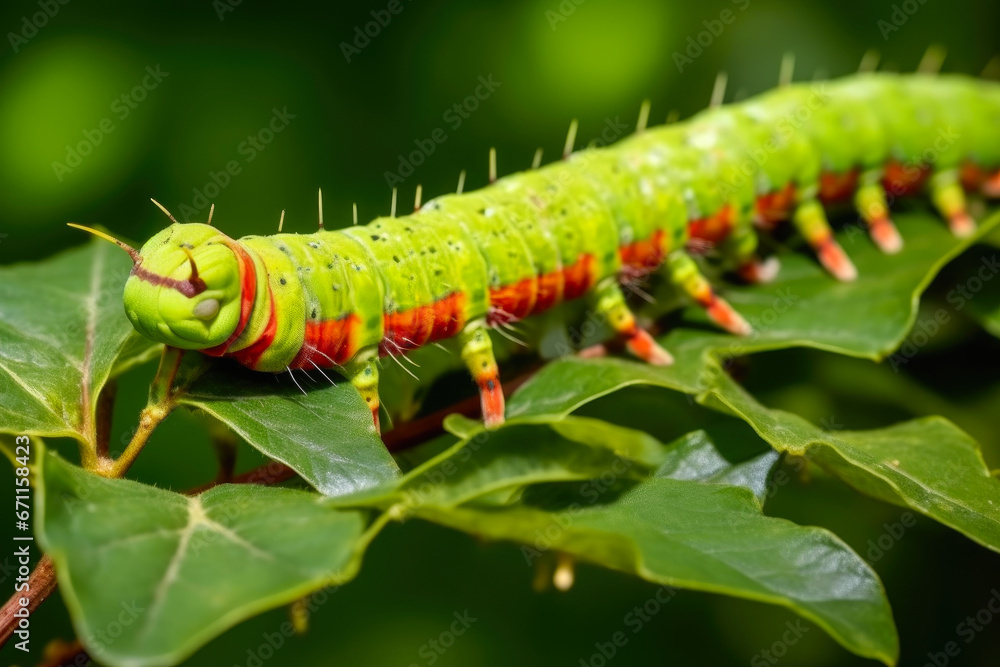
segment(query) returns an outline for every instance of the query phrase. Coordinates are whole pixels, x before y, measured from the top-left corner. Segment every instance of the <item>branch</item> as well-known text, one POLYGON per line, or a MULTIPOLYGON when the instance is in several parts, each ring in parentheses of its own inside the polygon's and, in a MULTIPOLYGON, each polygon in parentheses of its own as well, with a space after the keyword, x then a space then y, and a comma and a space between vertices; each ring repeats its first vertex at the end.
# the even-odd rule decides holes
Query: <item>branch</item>
POLYGON ((27 597, 28 601, 27 608, 30 617, 42 602, 55 591, 57 584, 52 559, 44 554, 28 578, 28 591, 23 594, 15 593, 0 610, 0 647, 2 647, 12 635, 18 624, 18 617, 14 614, 22 608, 20 598, 27 597))

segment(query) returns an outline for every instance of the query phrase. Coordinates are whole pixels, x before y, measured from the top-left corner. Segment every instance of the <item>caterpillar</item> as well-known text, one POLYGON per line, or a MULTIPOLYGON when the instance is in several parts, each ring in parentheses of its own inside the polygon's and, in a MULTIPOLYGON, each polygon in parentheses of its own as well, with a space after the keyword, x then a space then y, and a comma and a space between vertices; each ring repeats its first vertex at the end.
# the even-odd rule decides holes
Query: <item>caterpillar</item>
POLYGON ((571 300, 585 297, 636 357, 653 364, 670 364, 672 356, 638 325, 619 284, 639 272, 660 271, 724 330, 744 336, 752 327, 714 290, 692 256, 712 247, 727 270, 750 283, 773 279, 778 264, 758 254, 758 232, 789 221, 813 250, 819 263, 837 280, 852 281, 858 273, 831 231, 825 207, 853 203, 876 245, 886 254, 900 251, 903 241, 889 214, 889 198, 926 192, 955 235, 966 236, 976 229, 965 195, 1000 197, 1000 85, 960 75, 861 73, 829 82, 785 85, 738 104, 715 104, 683 122, 647 129, 648 106, 635 134, 609 147, 573 151, 574 136, 568 138, 564 160, 497 179, 494 166, 487 188, 433 198, 410 215, 381 217, 366 225, 331 231, 321 227, 316 233, 230 238, 209 224, 174 222, 137 250, 104 233, 81 227, 118 244, 130 254, 134 265, 123 294, 125 313, 139 333, 168 345, 233 359, 251 369, 268 373, 336 369, 360 391, 379 429, 379 357, 403 355, 425 344, 453 338, 479 390, 484 424, 491 429, 504 421, 504 400, 489 332, 571 300))

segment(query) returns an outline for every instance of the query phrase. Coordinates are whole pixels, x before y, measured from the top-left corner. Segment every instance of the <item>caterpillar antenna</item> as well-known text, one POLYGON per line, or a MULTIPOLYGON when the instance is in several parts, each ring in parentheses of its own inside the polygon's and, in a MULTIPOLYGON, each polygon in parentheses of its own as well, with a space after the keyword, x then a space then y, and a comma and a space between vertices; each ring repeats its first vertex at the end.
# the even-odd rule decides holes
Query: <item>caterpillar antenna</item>
POLYGON ((715 80, 712 93, 708 107, 712 108, 720 106, 724 100, 728 79, 726 72, 720 70, 715 80))
POLYGON ((536 149, 532 162, 531 167, 533 169, 537 169, 540 167, 543 155, 543 148, 540 147, 536 149))
POLYGON ((785 87, 791 83, 794 75, 795 61, 795 55, 791 52, 787 52, 783 55, 780 67, 778 83, 778 87, 785 87))
POLYGON ((563 150, 563 159, 567 159, 572 154, 576 139, 578 127, 578 119, 573 119, 570 124, 563 150))
POLYGON ((947 54, 946 49, 939 45, 932 44, 927 49, 921 59, 916 71, 920 74, 929 75, 935 75, 939 73, 947 54))
POLYGON ((858 71, 860 73, 870 73, 876 71, 881 57, 880 52, 875 49, 869 49, 864 54, 859 64, 858 71))
POLYGON ((104 232, 75 223, 67 223, 68 226, 82 230, 115 244, 127 252, 134 263, 137 264, 142 260, 139 252, 127 244, 104 232))
POLYGON ((173 224, 178 224, 178 222, 172 214, 161 204, 157 201, 155 199, 151 198, 152 203, 160 209, 170 220, 173 224))
POLYGON ((323 213, 323 207, 322 190, 320 187, 318 190, 318 226, 320 230, 324 230, 323 213))
POLYGON ((651 101, 647 99, 641 104, 635 132, 636 134, 640 134, 644 132, 647 126, 651 108, 651 101))

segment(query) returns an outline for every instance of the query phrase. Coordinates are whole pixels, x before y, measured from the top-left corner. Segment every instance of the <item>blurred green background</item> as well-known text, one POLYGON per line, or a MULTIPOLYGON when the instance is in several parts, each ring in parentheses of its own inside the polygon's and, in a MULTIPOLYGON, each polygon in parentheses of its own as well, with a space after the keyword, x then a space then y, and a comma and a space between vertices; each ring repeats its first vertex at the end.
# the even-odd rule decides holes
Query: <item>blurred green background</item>
MULTIPOLYGON (((231 235, 272 232, 286 208, 285 230, 309 232, 316 226, 316 189, 323 187, 327 226, 349 225, 354 201, 363 221, 390 210, 387 176, 436 132, 439 140, 400 185, 400 210, 408 208, 418 182, 428 198, 453 189, 460 169, 469 169, 468 188, 486 183, 488 149, 497 146, 501 173, 526 168, 539 145, 550 160, 559 153, 570 118, 580 118, 579 146, 622 124, 632 126, 642 99, 651 98, 654 123, 675 109, 684 117, 706 105, 717 71, 729 72, 729 100, 773 86, 783 52, 796 53, 796 79, 850 73, 868 48, 878 48, 886 67, 911 71, 931 42, 948 48, 945 70, 978 73, 998 50, 999 3, 844 0, 839 2, 606 0, 516 0, 505 2, 399 0, 400 13, 390 14, 388 0, 333 4, 239 2, 235 0, 159 3, 10 0, 0 8, 0 26, 7 36, 0 52, 0 264, 40 258, 84 240, 64 223, 102 224, 127 239, 143 241, 167 222, 147 199, 156 197, 183 221, 205 221, 209 201, 216 203, 215 224, 231 235), (380 17, 386 24, 366 43, 355 32, 380 17), (736 18, 719 31, 723 10, 736 18)), ((263 665, 600 665, 595 646, 623 628, 623 616, 655 594, 655 586, 614 573, 583 566, 570 593, 534 593, 531 571, 514 545, 479 544, 465 535, 416 522, 391 527, 373 544, 360 577, 331 596, 314 615, 310 634, 290 641, 263 665), (426 647, 464 610, 479 620, 442 655, 426 647)), ((854 428, 876 427, 921 414, 945 413, 983 442, 989 464, 998 467, 999 345, 967 322, 956 320, 936 348, 924 350, 899 376, 884 367, 810 351, 781 352, 749 360, 744 380, 765 403, 854 428)), ((1000 582, 1000 558, 920 517, 898 545, 872 561, 888 588, 901 633, 904 665, 921 665, 956 636, 956 625, 982 608, 1000 582)), ((779 639, 792 615, 777 608, 682 591, 615 655, 614 665, 771 664, 759 654, 779 639)), ((874 502, 813 471, 778 489, 767 512, 834 529, 863 556, 903 511, 874 502)), ((131 476, 177 490, 206 481, 213 471, 213 454, 199 422, 178 414, 159 430, 131 476)), ((623 391, 588 410, 669 438, 715 418, 666 391, 623 391)), ((285 619, 280 609, 240 625, 195 654, 189 665, 260 665, 250 656, 285 619)), ((780 659, 784 665, 861 665, 814 627, 780 659)), ((8 646, 0 652, 0 664, 37 663, 43 641, 73 635, 58 595, 35 616, 35 653, 28 659, 8 646)), ((123 380, 113 442, 126 441, 153 369, 147 367, 123 380)), ((948 664, 995 665, 1000 651, 1000 620, 993 621, 948 664)), ((241 450, 241 469, 254 465, 254 454, 241 450)), ((2 568, 4 596, 12 589, 11 573, 2 568)))

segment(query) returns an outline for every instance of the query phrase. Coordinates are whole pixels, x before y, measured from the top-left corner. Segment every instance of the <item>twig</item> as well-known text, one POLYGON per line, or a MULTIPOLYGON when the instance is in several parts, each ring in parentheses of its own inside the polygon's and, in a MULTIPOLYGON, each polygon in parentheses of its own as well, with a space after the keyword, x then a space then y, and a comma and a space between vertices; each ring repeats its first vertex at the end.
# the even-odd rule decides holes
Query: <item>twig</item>
POLYGON ((30 616, 38 607, 56 588, 57 584, 52 559, 44 554, 28 578, 28 594, 21 594, 15 593, 0 610, 0 647, 2 647, 12 635, 18 624, 19 619, 15 614, 21 609, 20 598, 24 597, 28 599, 27 609, 30 616))
POLYGON ((174 383, 184 351, 167 346, 163 352, 158 370, 151 386, 149 403, 140 413, 139 426, 122 454, 115 460, 107 456, 99 458, 93 471, 107 477, 118 478, 124 475, 142 450, 153 431, 176 407, 174 383))

